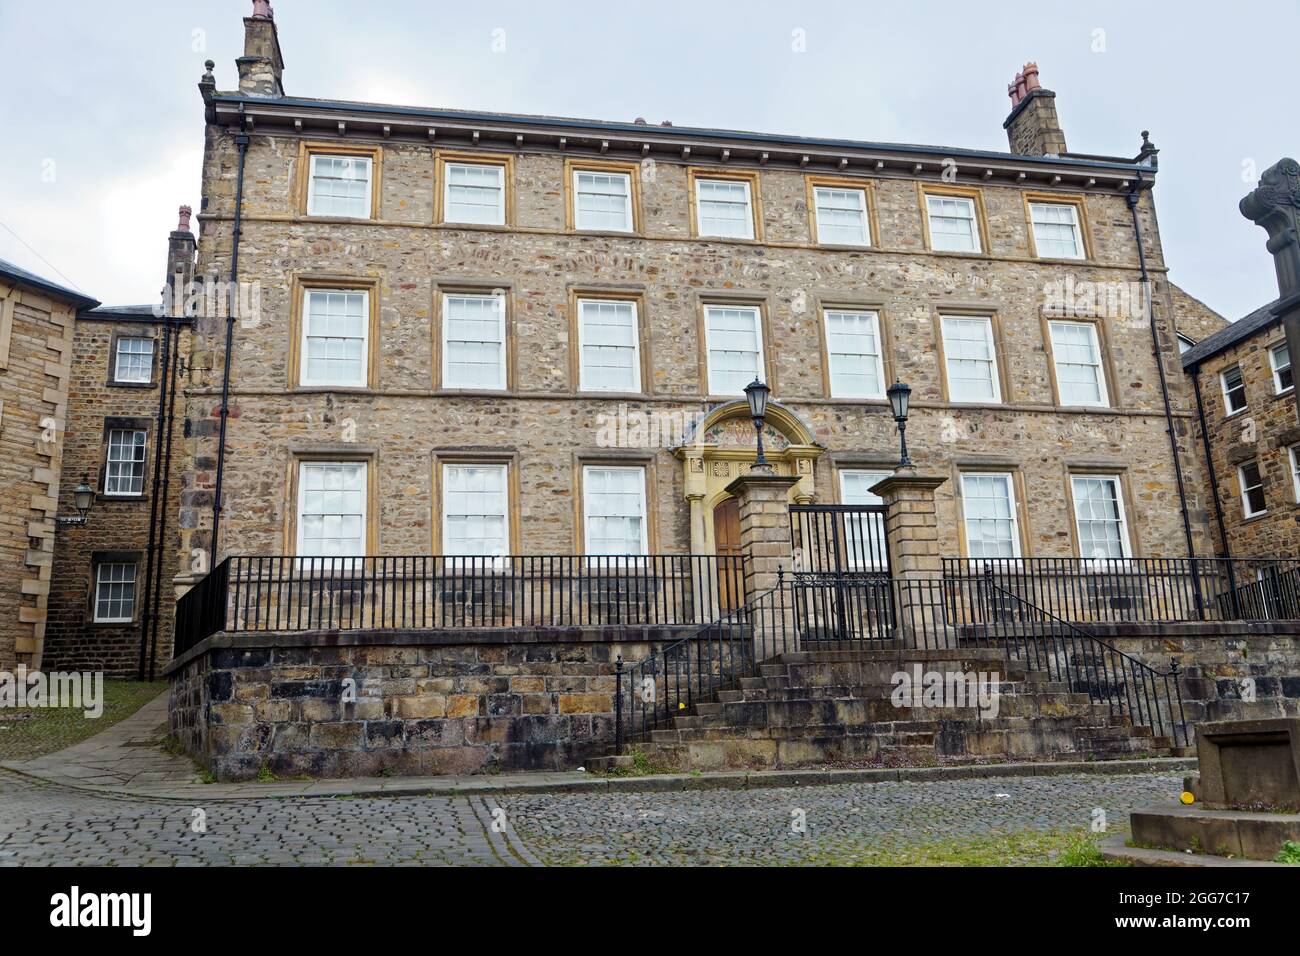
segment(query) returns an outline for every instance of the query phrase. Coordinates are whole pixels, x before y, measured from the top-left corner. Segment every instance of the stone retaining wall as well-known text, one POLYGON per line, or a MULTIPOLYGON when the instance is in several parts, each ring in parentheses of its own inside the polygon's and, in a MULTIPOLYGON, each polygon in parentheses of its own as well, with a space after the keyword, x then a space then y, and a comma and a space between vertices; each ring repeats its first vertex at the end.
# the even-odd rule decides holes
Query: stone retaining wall
POLYGON ((684 634, 672 629, 651 628, 613 636, 603 630, 461 632, 434 636, 427 633, 330 633, 239 636, 216 635, 181 657, 167 669, 172 683, 169 707, 173 737, 220 780, 251 779, 264 769, 278 776, 331 777, 573 769, 587 756, 602 753, 614 738, 615 661, 634 663, 684 634))

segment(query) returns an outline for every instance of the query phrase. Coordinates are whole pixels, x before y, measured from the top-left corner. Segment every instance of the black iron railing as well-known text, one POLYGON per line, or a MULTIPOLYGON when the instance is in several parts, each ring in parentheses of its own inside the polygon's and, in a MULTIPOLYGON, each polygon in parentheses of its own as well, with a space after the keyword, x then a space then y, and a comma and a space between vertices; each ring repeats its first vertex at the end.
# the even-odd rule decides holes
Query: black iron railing
POLYGON ((718 618, 742 590, 747 560, 741 556, 671 554, 624 556, 539 555, 487 557, 419 556, 324 558, 236 556, 226 559, 178 602, 177 654, 216 632, 289 632, 313 630, 424 630, 462 628, 694 625, 718 618))
POLYGON ((1078 623, 1285 620, 1300 619, 1300 559, 1139 558, 1109 559, 1040 558, 1008 559, 945 559, 942 576, 952 584, 953 618, 992 622, 1021 612, 1021 601, 1062 619, 1078 623))

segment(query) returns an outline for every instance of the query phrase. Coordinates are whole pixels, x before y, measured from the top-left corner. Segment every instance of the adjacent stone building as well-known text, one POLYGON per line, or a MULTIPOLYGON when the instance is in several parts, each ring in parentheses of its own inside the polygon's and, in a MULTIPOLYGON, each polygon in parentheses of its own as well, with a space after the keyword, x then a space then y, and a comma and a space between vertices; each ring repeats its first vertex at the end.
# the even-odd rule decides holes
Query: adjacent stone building
POLYGON ((68 414, 76 310, 99 305, 93 298, 35 275, 8 262, 0 261, 0 670, 10 670, 20 664, 39 669, 47 633, 61 475, 64 470, 64 436, 68 414))
POLYGON ((1199 413, 1198 439, 1218 490, 1214 510, 1219 555, 1237 558, 1294 558, 1300 555, 1300 425, 1297 421, 1293 372, 1284 330, 1270 303, 1197 343, 1183 354, 1183 365, 1196 390, 1199 413))
POLYGON ((1203 486, 1192 457, 1192 401, 1177 371, 1176 308, 1153 208, 1157 150, 1147 140, 1136 159, 1069 153, 1050 91, 1041 89, 1032 63, 1013 85, 1007 154, 650 125, 333 102, 284 94, 284 61, 269 4, 254 4, 237 91, 219 92, 212 73, 201 82, 207 118, 199 273, 229 277, 239 223, 238 282, 260 288, 259 316, 233 325, 227 412, 222 412, 225 321, 199 322, 195 348, 213 373, 187 393, 191 435, 182 507, 181 591, 195 581, 190 554, 210 547, 218 464, 224 510, 215 561, 229 554, 467 554, 715 553, 734 525, 726 486, 747 469, 754 442, 741 390, 756 377, 773 387, 770 450, 780 472, 798 477, 791 501, 861 502, 897 462, 898 437, 883 391, 895 379, 912 385, 912 454, 924 468, 950 478, 937 495, 945 553, 979 556, 1182 555, 1208 547, 1203 486), (1137 227, 1145 254, 1170 407, 1168 419, 1142 292, 1137 227), (1172 426, 1185 475, 1180 489, 1167 430, 1172 426), (323 506, 325 485, 344 493, 323 506))
POLYGON ((78 485, 94 489, 93 507, 84 524, 63 528, 54 556, 45 659, 47 669, 100 671, 115 677, 149 677, 171 658, 174 595, 171 581, 179 539, 176 523, 181 468, 173 468, 173 453, 181 436, 183 416, 177 414, 181 370, 188 361, 188 325, 185 292, 193 276, 196 240, 190 229, 191 209, 182 206, 177 229, 170 234, 164 297, 160 303, 85 309, 76 314, 72 348, 71 389, 59 499, 61 510, 71 514, 78 485))

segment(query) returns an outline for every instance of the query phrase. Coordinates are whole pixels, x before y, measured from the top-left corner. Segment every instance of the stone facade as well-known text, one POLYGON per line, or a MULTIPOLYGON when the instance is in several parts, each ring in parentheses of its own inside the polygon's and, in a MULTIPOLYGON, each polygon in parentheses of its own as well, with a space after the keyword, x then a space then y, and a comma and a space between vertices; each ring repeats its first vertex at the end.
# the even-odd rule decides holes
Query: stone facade
POLYGON ((1279 321, 1256 321, 1268 307, 1220 333, 1231 341, 1219 348, 1219 337, 1202 342, 1203 348, 1186 353, 1191 362, 1186 373, 1198 377, 1205 424, 1197 433, 1203 460, 1205 443, 1208 438, 1210 462, 1218 482, 1218 509, 1226 534, 1228 550, 1234 558, 1293 558, 1300 554, 1300 484, 1291 450, 1294 446, 1300 454, 1300 432, 1293 389, 1278 390, 1270 354, 1286 340, 1279 321), (1257 463, 1263 484, 1264 513, 1248 516, 1242 492, 1240 469, 1257 463), (1239 367, 1244 385, 1246 407, 1230 412, 1223 384, 1223 372, 1239 367))
POLYGON ((220 779, 249 779, 264 769, 277 775, 372 776, 387 772, 430 774, 574 768, 588 754, 602 753, 613 739, 617 659, 633 664, 682 634, 670 630, 622 631, 616 635, 598 631, 558 633, 506 631, 456 635, 347 633, 327 641, 300 634, 261 635, 257 638, 220 639, 179 658, 173 665, 170 708, 172 735, 220 779))
POLYGON ((99 304, 92 299, 0 262, 0 670, 10 670, 19 664, 39 669, 46 637, 55 548, 56 521, 67 419, 76 309, 99 304))
MULTIPOLYGON (((151 519, 154 523, 158 560, 165 560, 158 614, 157 646, 145 654, 161 665, 171 659, 174 596, 170 580, 179 539, 175 516, 178 509, 179 468, 172 468, 165 498, 156 511, 153 505, 160 397, 163 390, 163 321, 143 307, 132 312, 99 310, 78 314, 73 346, 72 379, 73 395, 65 444, 65 465, 60 490, 60 507, 64 513, 73 513, 73 489, 83 481, 97 490, 94 506, 87 524, 62 530, 55 555, 45 662, 48 668, 102 671, 114 677, 134 676, 139 672, 151 519), (144 486, 138 496, 105 495, 104 474, 108 431, 126 427, 147 431, 144 486), (136 575, 134 608, 130 622, 103 623, 96 620, 94 601, 98 565, 104 562, 133 564, 136 575), (152 374, 148 383, 117 382, 114 369, 117 342, 124 337, 153 342, 152 374)), ((183 319, 171 333, 180 337, 182 360, 188 350, 188 331, 182 331, 183 319)), ((173 422, 172 444, 176 448, 183 437, 180 420, 173 422)), ((163 458, 163 475, 168 474, 168 462, 163 458)))
MULTIPOLYGON (((316 105, 303 123, 257 119, 247 135, 239 279, 261 287, 261 317, 235 327, 221 553, 280 554, 294 550, 293 472, 299 458, 333 455, 370 462, 373 547, 384 554, 438 552, 440 512, 436 465, 450 456, 508 461, 513 471, 511 548, 529 553, 582 551, 580 464, 615 459, 646 465, 649 536, 661 551, 709 550, 708 516, 722 495, 703 501, 693 522, 686 462, 664 446, 608 448, 601 430, 621 410, 689 420, 739 396, 707 394, 701 312, 708 302, 742 302, 762 310, 767 374, 775 399, 820 446, 796 494, 821 502, 838 500, 840 471, 854 467, 893 467, 897 433, 884 399, 848 400, 829 395, 823 306, 856 306, 878 312, 883 329, 885 375, 914 387, 909 440, 919 469, 956 479, 964 469, 1014 473, 1022 554, 1052 556, 1078 553, 1068 476, 1101 470, 1123 476, 1133 554, 1184 555, 1187 548, 1148 323, 1144 314, 1092 315, 1101 331, 1110 404, 1102 409, 1064 406, 1055 393, 1045 321, 1045 290, 1073 282, 1125 288, 1139 279, 1137 249, 1124 191, 1060 183, 1049 169, 1023 181, 965 162, 956 183, 977 193, 987 252, 949 255, 927 249, 923 190, 945 185, 940 164, 835 165, 836 173, 869 190, 875 243, 857 251, 813 242, 809 182, 827 163, 762 162, 699 147, 636 166, 640 222, 634 235, 576 231, 566 215, 566 159, 616 159, 589 136, 560 148, 521 133, 511 146, 464 128, 371 134, 342 106, 316 105), (352 283, 378 297, 373 367, 367 388, 302 388, 294 382, 296 302, 312 281, 352 283), (602 396, 579 392, 575 373, 573 300, 580 289, 638 299, 648 380, 637 394, 602 396), (440 387, 440 292, 503 290, 508 326, 508 388, 487 394, 440 387), (937 325, 940 312, 990 316, 996 329, 1002 403, 975 407, 948 400, 937 325), (505 227, 444 224, 438 217, 440 152, 469 150, 506 166, 510 215, 505 227), (304 215, 305 163, 313 150, 352 149, 374 157, 377 207, 368 221, 304 215), (754 177, 759 241, 695 238, 692 224, 691 175, 703 170, 754 177), (1090 257, 1070 263, 1034 256, 1026 200, 1043 192, 1079 204, 1090 257)), ((186 394, 191 436, 182 505, 181 589, 191 584, 189 554, 210 544, 224 322, 199 322, 195 363, 215 370, 186 394)), ((239 133, 227 119, 236 102, 205 79, 208 109, 199 273, 227 275, 232 251, 239 133)), ((1205 508, 1191 443, 1192 405, 1176 374, 1175 315, 1150 190, 1142 190, 1139 209, 1198 550, 1207 547, 1205 508)), ((962 551, 960 481, 941 487, 936 506, 944 554, 962 551)), ((240 110, 275 105, 275 97, 244 96, 240 110)), ((1154 165, 1134 164, 1150 183, 1154 165)))

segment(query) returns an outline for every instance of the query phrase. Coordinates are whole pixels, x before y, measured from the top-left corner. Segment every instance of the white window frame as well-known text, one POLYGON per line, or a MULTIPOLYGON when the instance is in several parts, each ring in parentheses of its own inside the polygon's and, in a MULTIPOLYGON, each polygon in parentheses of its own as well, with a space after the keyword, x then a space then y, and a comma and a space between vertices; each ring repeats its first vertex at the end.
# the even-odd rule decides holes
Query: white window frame
MULTIPOLYGON (((763 318, 761 308, 757 306, 738 304, 713 303, 704 305, 704 321, 706 344, 705 358, 708 383, 708 394, 718 396, 734 394, 717 388, 714 379, 715 370, 712 355, 713 350, 712 343, 714 334, 711 327, 711 314, 713 310, 745 310, 753 313, 758 351, 756 361, 756 378, 765 380, 765 345, 763 331, 763 318)), ((734 397, 740 396, 738 391, 734 397)))
POLYGON ((696 232, 698 237, 740 240, 751 240, 755 239, 754 202, 752 185, 750 179, 734 179, 717 176, 697 176, 694 181, 695 199, 696 232), (703 200, 700 195, 701 185, 706 183, 715 184, 720 183, 743 186, 745 194, 745 234, 739 236, 708 232, 704 231, 703 200))
POLYGON ((640 393, 642 389, 640 338, 640 318, 637 300, 631 299, 605 299, 595 296, 578 297, 577 304, 578 337, 579 391, 591 392, 640 393), (630 388, 602 388, 592 385, 588 380, 586 349, 585 307, 589 304, 610 303, 630 307, 632 319, 632 367, 634 380, 630 388))
MULTIPOLYGON (((930 251, 960 254, 983 254, 979 215, 979 205, 974 197, 968 196, 951 195, 944 193, 923 193, 927 227, 930 243, 930 251), (945 201, 960 202, 968 205, 971 213, 970 221, 972 249, 956 249, 940 246, 937 241, 937 237, 943 234, 936 231, 934 227, 935 214, 931 208, 931 202, 943 202, 945 201)), ((945 215, 939 218, 953 218, 945 215)))
POLYGON ((940 314, 940 328, 944 349, 944 371, 948 393, 948 400, 955 404, 988 405, 1002 405, 1003 401, 1000 378, 1000 364, 995 333, 993 327, 993 321, 990 316, 955 314, 940 314), (948 325, 949 321, 960 322, 974 321, 983 323, 990 356, 990 369, 992 397, 961 398, 954 394, 954 379, 951 364, 954 360, 949 345, 948 325))
POLYGON ((817 243, 824 245, 847 246, 871 248, 871 220, 865 187, 841 186, 813 183, 814 218, 817 234, 817 243), (821 192, 856 193, 860 204, 859 211, 862 217, 862 238, 854 243, 841 240, 830 239, 823 235, 823 229, 827 226, 823 223, 821 192))
POLYGON ((1056 383, 1058 399, 1063 406, 1076 407, 1109 407, 1110 403, 1105 366, 1100 337, 1095 322, 1076 322, 1057 320, 1052 320, 1048 323, 1051 340, 1053 365, 1056 383), (1093 402, 1066 401, 1061 374, 1062 361, 1057 336, 1057 328, 1067 326, 1087 329, 1094 360, 1091 364, 1096 374, 1099 399, 1093 402))
MULTIPOLYGON (((365 388, 369 386, 370 352, 370 314, 371 306, 369 289, 360 288, 356 289, 308 287, 303 289, 300 322, 300 336, 299 385, 305 387, 365 388), (311 352, 309 345, 311 321, 310 303, 312 296, 317 294, 322 295, 337 294, 362 296, 361 327, 362 351, 360 365, 360 380, 348 382, 326 378, 312 379, 309 373, 311 352)), ((332 338, 332 336, 314 336, 318 338, 332 338)))
MULTIPOLYGON (((1081 260, 1088 258, 1080 219, 1078 205, 1067 202, 1030 201, 1030 224, 1034 234, 1034 246, 1037 258, 1081 260), (1075 249, 1075 255, 1044 255, 1042 248, 1042 242, 1037 231, 1039 223, 1036 217, 1037 208, 1055 208, 1069 210, 1075 249)), ((1054 223, 1044 223, 1044 225, 1061 225, 1054 223)))
POLYGON ((884 346, 879 311, 871 309, 859 309, 836 307, 826 307, 822 309, 823 317, 823 332, 825 337, 831 398, 880 399, 885 397, 886 381, 884 362, 884 346), (876 345, 876 353, 874 357, 874 366, 879 386, 875 392, 854 393, 837 389, 836 384, 837 370, 843 371, 842 367, 846 362, 837 360, 837 355, 846 357, 853 353, 835 352, 832 347, 831 315, 847 315, 863 317, 870 317, 873 326, 876 345))
POLYGON ((1020 561, 1022 557, 1018 508, 1014 472, 982 471, 964 471, 959 473, 962 504, 962 527, 967 553, 972 559, 990 563, 1000 562, 1004 564, 1020 561), (971 517, 967 503, 968 499, 965 482, 967 478, 995 478, 1005 480, 1010 517, 1012 553, 1011 557, 976 557, 971 554, 971 542, 969 524, 971 520, 992 520, 971 517))
MULTIPOLYGON (((150 336, 120 336, 115 342, 113 361, 113 379, 114 383, 135 384, 150 384, 152 380, 154 362, 156 351, 156 340, 150 336), (147 352, 148 360, 143 378, 124 377, 122 373, 122 359, 123 355, 122 346, 126 343, 147 343, 149 347, 147 352)), ((127 352, 126 355, 145 355, 145 352, 127 352)))
POLYGON ((107 561, 96 564, 93 621, 97 624, 130 624, 134 622, 139 592, 139 562, 121 561, 107 561), (100 601, 101 589, 106 585, 128 583, 124 581, 104 581, 104 571, 110 568, 132 568, 131 591, 131 614, 125 617, 105 617, 100 615, 100 601))
POLYGON ((474 226, 493 225, 499 226, 505 225, 507 198, 506 166, 494 163, 447 160, 442 166, 444 179, 442 186, 443 206, 443 219, 444 223, 474 226), (489 222, 455 219, 451 217, 453 205, 451 196, 452 180, 452 170, 460 168, 490 169, 495 171, 498 179, 499 199, 496 209, 496 218, 489 222))
POLYGON ((352 568, 356 562, 341 559, 345 557, 363 557, 368 553, 371 468, 369 461, 300 459, 297 463, 298 472, 297 477, 295 509, 296 516, 295 533, 295 557, 305 559, 309 567, 344 570, 352 568), (304 554, 304 473, 314 467, 327 467, 331 466, 361 467, 363 477, 361 504, 361 533, 360 548, 356 555, 342 556, 304 554))
POLYGON ((1264 494, 1264 479, 1262 467, 1257 459, 1253 459, 1238 466, 1237 473, 1239 489, 1243 512, 1243 517, 1247 519, 1256 517, 1266 514, 1268 510, 1266 496, 1265 498, 1264 507, 1257 511, 1251 511, 1249 501, 1249 490, 1259 488, 1262 497, 1264 494), (1247 485, 1244 473, 1246 468, 1253 463, 1261 479, 1257 485, 1247 485))
POLYGON ((1300 504, 1300 445, 1291 445, 1288 450, 1289 459, 1291 470, 1294 497, 1296 502, 1300 504))
POLYGON ((510 506, 511 493, 509 464, 502 462, 490 462, 457 461, 441 463, 441 522, 440 529, 443 554, 452 557, 504 558, 511 553, 512 532, 510 506), (491 554, 474 556, 449 554, 447 547, 450 492, 449 471, 466 468, 498 470, 502 477, 502 492, 501 513, 503 533, 499 552, 491 554))
POLYGON ((148 475, 148 459, 149 433, 147 429, 128 427, 124 428, 109 428, 105 455, 104 492, 105 497, 124 498, 139 498, 144 496, 145 479, 148 475), (136 459, 113 459, 113 434, 124 433, 132 436, 129 448, 141 447, 144 451, 143 457, 138 463, 140 467, 140 491, 111 491, 112 467, 113 462, 137 464, 136 459), (137 447, 134 436, 138 434, 143 434, 145 438, 143 443, 137 447))
POLYGON ((308 186, 307 215, 312 217, 339 218, 365 220, 373 218, 374 167, 373 158, 369 156, 361 156, 323 151, 312 151, 307 154, 308 170, 308 186), (319 212, 315 210, 317 177, 316 170, 316 162, 318 158, 331 160, 342 159, 363 164, 366 170, 365 185, 365 214, 354 216, 332 212, 319 212))
POLYGON ((593 518, 611 517, 607 515, 593 515, 591 511, 592 494, 590 476, 593 471, 600 471, 634 473, 639 477, 637 482, 640 525, 640 535, 639 550, 630 554, 637 556, 648 555, 648 521, 646 488, 647 480, 647 469, 641 465, 628 465, 584 464, 583 469, 583 533, 584 551, 587 556, 602 557, 626 557, 630 555, 622 553, 615 555, 592 551, 591 522, 593 518))
POLYGON ((1244 372, 1238 363, 1220 372, 1220 382, 1225 404, 1226 418, 1244 412, 1249 408, 1249 402, 1246 391, 1244 372), (1243 404, 1238 408, 1233 409, 1230 394, 1230 390, 1227 381, 1227 375, 1234 368, 1242 379, 1240 389, 1243 404))
MULTIPOLYGON (((871 545, 864 548, 854 543, 861 532, 861 521, 846 515, 846 551, 851 571, 882 571, 888 568, 888 543, 883 522, 870 524, 873 529, 878 528, 881 532, 871 545), (859 553, 864 550, 869 551, 867 564, 859 564, 858 559, 859 553), (874 553, 878 556, 875 561, 870 560, 870 553, 874 553)), ((883 504, 883 499, 876 495, 868 493, 872 501, 849 501, 846 489, 846 478, 864 476, 881 481, 893 475, 890 471, 867 468, 845 468, 839 470, 839 487, 841 503, 851 505, 861 504, 872 505, 883 504)))
POLYGON ((1294 376, 1295 372, 1290 360, 1288 343, 1283 342, 1269 348, 1269 362, 1272 373, 1275 390, 1275 394, 1279 395, 1294 391, 1294 376), (1292 378, 1292 386, 1282 387, 1280 372, 1291 370, 1292 378), (1287 351, 1288 356, 1287 365, 1279 366, 1276 356, 1279 350, 1287 351))
POLYGON ((632 178, 630 173, 616 170, 607 170, 576 167, 572 172, 574 230, 585 231, 631 233, 635 231, 632 178), (625 226, 621 227, 586 225, 582 222, 583 214, 581 207, 581 198, 584 193, 578 184, 582 175, 599 176, 621 179, 625 183, 624 204, 625 226))
POLYGON ((1111 566, 1118 560, 1126 560, 1132 557, 1131 541, 1122 483, 1119 475, 1107 474, 1070 474, 1071 502, 1074 512, 1076 538, 1079 544, 1080 557, 1089 562, 1111 566), (1083 538, 1078 509, 1079 497, 1076 482, 1090 480, 1110 483, 1114 491, 1117 510, 1121 554, 1121 558, 1098 558, 1083 553, 1083 538))
POLYGON ((508 387, 507 365, 508 361, 508 348, 506 322, 506 306, 504 296, 490 293, 460 292, 445 292, 442 297, 441 324, 441 352, 442 388, 449 390, 467 390, 500 391, 508 387), (466 384, 452 381, 448 333, 450 318, 449 299, 470 299, 489 300, 495 302, 500 351, 500 358, 497 368, 497 378, 491 383, 466 384))

